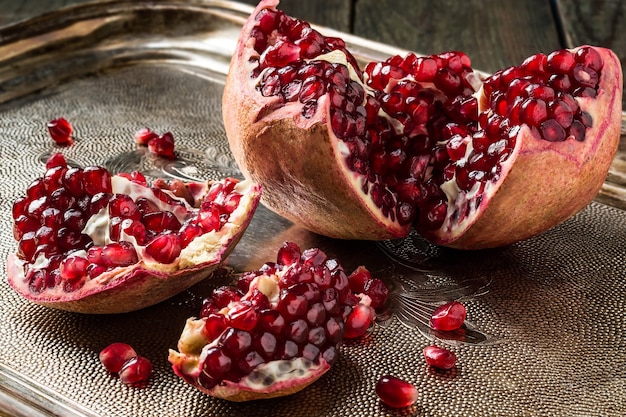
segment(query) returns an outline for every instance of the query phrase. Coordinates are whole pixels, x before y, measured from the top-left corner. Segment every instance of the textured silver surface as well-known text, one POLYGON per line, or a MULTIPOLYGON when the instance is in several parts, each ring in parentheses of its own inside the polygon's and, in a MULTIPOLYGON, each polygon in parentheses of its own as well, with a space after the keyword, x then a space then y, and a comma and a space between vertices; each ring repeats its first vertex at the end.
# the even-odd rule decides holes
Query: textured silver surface
POLYGON ((50 310, 26 302, 8 287, 4 263, 15 244, 11 235, 10 204, 43 169, 45 154, 58 150, 77 165, 102 164, 115 171, 137 166, 155 176, 213 177, 236 174, 220 122, 223 69, 229 55, 215 46, 232 41, 238 21, 206 10, 223 9, 168 3, 169 7, 121 13, 129 8, 122 2, 111 2, 119 7, 76 8, 71 14, 78 21, 109 16, 83 27, 82 42, 53 43, 50 36, 37 38, 41 49, 21 44, 21 53, 12 59, 3 48, 40 27, 44 34, 58 28, 59 17, 0 35, 0 403, 15 415, 85 416, 622 416, 626 411, 626 211, 596 202, 560 227, 528 241, 502 249, 466 253, 429 246, 416 237, 394 242, 338 242, 305 232, 260 207, 245 237, 226 262, 236 272, 258 267, 272 258, 281 243, 291 239, 303 247, 318 246, 339 258, 348 270, 364 263, 393 288, 389 315, 365 338, 342 346, 339 362, 318 383, 291 397, 240 405, 211 398, 191 388, 173 374, 167 361, 168 348, 174 348, 186 318, 197 313, 202 299, 213 287, 231 278, 220 274, 157 306, 124 315, 89 316, 50 310), (155 375, 147 389, 127 388, 106 373, 96 358, 103 347, 116 340, 131 343, 155 367, 155 375), (429 333, 423 319, 438 302, 459 297, 467 306, 471 326, 453 337, 429 333), (133 134, 142 125, 158 131, 173 131, 183 163, 164 164, 141 153, 134 147, 133 134), (375 381, 383 374, 392 374, 413 382, 421 393, 416 406, 400 411, 383 407, 374 394, 375 381), (454 371, 437 372, 427 368, 420 351, 430 343, 445 344, 459 356, 454 371), (46 121, 63 115, 75 125, 77 140, 70 148, 55 148, 45 130, 46 121))

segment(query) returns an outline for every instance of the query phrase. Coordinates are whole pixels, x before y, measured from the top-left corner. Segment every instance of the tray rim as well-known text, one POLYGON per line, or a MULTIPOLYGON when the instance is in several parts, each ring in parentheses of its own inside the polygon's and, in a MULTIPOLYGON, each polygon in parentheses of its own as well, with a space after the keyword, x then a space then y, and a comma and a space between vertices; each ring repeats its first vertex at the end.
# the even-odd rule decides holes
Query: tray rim
MULTIPOLYGON (((176 7, 187 10, 215 8, 215 15, 237 22, 243 23, 254 7, 249 5, 233 1, 215 0, 194 0, 190 1, 170 0, 156 2, 124 0, 107 0, 103 1, 93 1, 66 7, 4 26, 0 26, 0 51, 3 46, 19 40, 20 35, 27 39, 29 34, 37 36, 36 30, 42 28, 37 24, 43 24, 47 29, 70 23, 70 20, 58 22, 57 16, 68 14, 76 21, 80 21, 90 15, 103 10, 112 15, 123 6, 131 5, 138 10, 144 7, 152 8, 156 4, 163 7, 176 7)), ((66 415, 91 417, 95 415, 80 405, 23 376, 19 376, 4 364, 0 363, 0 412, 5 411, 15 412, 15 409, 4 410, 6 398, 19 403, 28 414, 21 415, 46 416, 55 416, 62 411, 66 415)), ((369 40, 364 38, 322 26, 311 25, 329 36, 342 36, 359 60, 378 59, 384 56, 407 53, 408 51, 394 46, 369 40)), ((602 186, 614 194, 616 186, 622 192, 626 191, 621 185, 606 183, 602 186)), ((623 111, 622 116, 622 134, 626 133, 624 127, 626 115, 623 111)), ((617 208, 626 209, 626 205, 617 208)), ((48 32, 40 30, 40 34, 48 32)))

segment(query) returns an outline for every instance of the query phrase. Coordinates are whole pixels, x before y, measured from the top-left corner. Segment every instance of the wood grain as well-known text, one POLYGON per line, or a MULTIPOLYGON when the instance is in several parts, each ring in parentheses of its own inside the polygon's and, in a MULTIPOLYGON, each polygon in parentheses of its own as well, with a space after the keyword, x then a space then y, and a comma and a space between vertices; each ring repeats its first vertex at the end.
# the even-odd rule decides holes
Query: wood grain
POLYGON ((472 58, 474 67, 491 72, 503 67, 516 64, 529 55, 539 52, 548 52, 560 47, 557 28, 552 15, 549 0, 450 0, 428 1, 400 0, 358 0, 355 6, 355 34, 426 54, 437 53, 450 50, 463 50, 472 58))

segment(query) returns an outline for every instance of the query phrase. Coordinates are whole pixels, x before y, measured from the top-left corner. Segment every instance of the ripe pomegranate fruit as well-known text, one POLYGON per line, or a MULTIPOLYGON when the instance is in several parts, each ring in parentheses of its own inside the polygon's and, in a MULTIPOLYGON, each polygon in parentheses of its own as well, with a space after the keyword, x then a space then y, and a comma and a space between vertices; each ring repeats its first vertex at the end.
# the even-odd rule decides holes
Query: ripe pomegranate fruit
POLYGON ((339 347, 345 337, 362 335, 370 324, 373 312, 368 295, 351 292, 348 276, 337 260, 330 258, 321 250, 314 248, 302 251, 295 243, 285 242, 278 252, 276 262, 267 262, 258 271, 243 273, 233 287, 218 287, 203 304, 200 317, 188 319, 178 343, 178 351, 171 350, 169 356, 174 372, 187 382, 207 394, 233 401, 243 401, 288 395, 301 390, 322 376, 337 359, 339 347), (366 317, 367 327, 359 320, 357 328, 351 327, 350 318, 355 310, 366 317))
POLYGON ((393 408, 400 408, 407 407, 415 403, 418 398, 418 392, 414 385, 402 379, 389 375, 385 375, 379 379, 375 387, 375 392, 382 402, 393 408))
POLYGON ((24 195, 13 203, 14 236, 18 243, 16 253, 9 256, 7 266, 9 284, 21 295, 38 304, 65 310, 87 313, 117 313, 131 311, 155 304, 186 289, 204 278, 225 259, 244 232, 258 204, 261 191, 257 184, 231 179, 201 183, 184 183, 178 180, 166 181, 158 178, 150 186, 141 173, 111 175, 105 168, 94 166, 80 168, 68 167, 62 154, 55 154, 48 160, 46 173, 29 185, 24 195))
POLYGON ((618 146, 621 114, 622 74, 619 60, 611 50, 588 46, 533 55, 521 63, 484 78, 471 68, 470 59, 461 51, 421 57, 411 53, 368 64, 361 69, 341 39, 323 36, 306 22, 289 17, 277 9, 278 0, 262 0, 244 25, 229 71, 223 97, 223 116, 231 150, 244 175, 264 186, 263 203, 277 213, 310 230, 331 237, 353 239, 385 239, 405 236, 411 227, 436 244, 469 249, 496 247, 525 239, 553 227, 582 209, 594 198, 604 179, 618 146))

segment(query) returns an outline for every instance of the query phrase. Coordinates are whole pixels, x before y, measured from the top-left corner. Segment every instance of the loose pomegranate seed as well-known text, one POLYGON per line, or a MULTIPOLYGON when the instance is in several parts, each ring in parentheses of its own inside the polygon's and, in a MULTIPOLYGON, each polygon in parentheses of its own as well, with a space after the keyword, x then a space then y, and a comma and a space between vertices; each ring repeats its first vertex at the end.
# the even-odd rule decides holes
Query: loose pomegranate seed
POLYGON ((60 145, 68 145, 73 143, 72 133, 73 131, 72 125, 64 118, 61 117, 50 121, 47 125, 48 131, 54 142, 60 145))
POLYGON ((147 146, 150 141, 151 140, 157 138, 159 135, 153 131, 148 128, 140 128, 135 134, 135 142, 139 145, 147 146))
POLYGON ((439 369, 446 370, 452 369, 455 365, 457 360, 456 355, 452 352, 444 348, 437 346, 432 345, 424 348, 423 352, 426 362, 431 366, 435 367, 439 369))
POLYGON ((464 305, 457 301, 451 301, 436 308, 432 314, 430 320, 430 327, 435 330, 446 331, 452 331, 460 328, 463 324, 466 318, 466 309, 464 305))
POLYGON ((136 357, 137 355, 136 351, 129 345, 121 342, 117 342, 109 345, 102 350, 99 355, 99 359, 109 373, 118 373, 122 368, 125 363, 131 359, 136 357))
POLYGON ((414 404, 418 398, 418 392, 414 385, 406 381, 390 375, 385 375, 380 378, 376 384, 375 389, 377 395, 383 403, 392 408, 400 408, 407 407, 414 404))
POLYGON ((373 312, 371 308, 362 304, 357 304, 347 318, 346 321, 344 337, 349 338, 354 338, 359 337, 365 334, 372 324, 373 312))
POLYGON ((148 147, 151 152, 159 156, 171 159, 175 159, 175 148, 174 137, 171 132, 166 132, 164 134, 152 139, 148 143, 148 147))
POLYGON ((151 378, 153 369, 152 364, 148 359, 141 356, 136 356, 125 363, 119 371, 119 378, 122 383, 136 387, 144 387, 150 378, 151 378))

